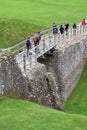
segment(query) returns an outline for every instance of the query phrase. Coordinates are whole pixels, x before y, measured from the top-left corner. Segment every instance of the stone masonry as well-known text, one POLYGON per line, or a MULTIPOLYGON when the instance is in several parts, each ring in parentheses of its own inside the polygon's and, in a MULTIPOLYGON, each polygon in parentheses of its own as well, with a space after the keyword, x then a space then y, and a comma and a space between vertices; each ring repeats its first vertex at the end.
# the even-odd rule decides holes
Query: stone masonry
POLYGON ((86 57, 87 49, 87 37, 85 37, 85 38, 79 41, 77 41, 73 44, 69 46, 65 46, 67 47, 63 49, 58 49, 57 47, 55 52, 54 50, 53 56, 48 58, 47 60, 42 62, 44 64, 38 63, 34 66, 33 67, 28 69, 24 72, 22 72, 18 65, 14 56, 10 54, 4 54, 0 59, 0 89, 2 86, 3 90, 2 94, 8 97, 13 97, 25 99, 31 101, 51 107, 55 108, 59 108, 60 104, 60 101, 65 101, 73 90, 78 82, 82 72, 84 64, 84 58, 86 57))
POLYGON ((43 62, 43 60, 41 63, 45 64, 46 68, 48 72, 52 72, 54 75, 57 83, 58 89, 58 94, 60 98, 61 101, 66 101, 69 96, 73 90, 76 86, 76 85, 78 82, 82 72, 87 52, 87 38, 86 36, 84 40, 82 39, 81 41, 77 41, 77 43, 75 43, 69 46, 65 46, 67 47, 61 50, 57 50, 53 53, 53 57, 52 57, 47 60, 43 62))
POLYGON ((2 60, 0 62, 0 81, 2 81, 4 87, 3 88, 3 95, 7 97, 11 97, 25 99, 31 101, 51 107, 58 108, 58 102, 59 98, 57 93, 58 87, 57 88, 55 78, 52 73, 48 72, 46 72, 46 69, 44 65, 42 64, 36 63, 38 64, 31 69, 27 69, 23 74, 17 64, 14 56, 10 55, 8 56, 4 55, 2 60))

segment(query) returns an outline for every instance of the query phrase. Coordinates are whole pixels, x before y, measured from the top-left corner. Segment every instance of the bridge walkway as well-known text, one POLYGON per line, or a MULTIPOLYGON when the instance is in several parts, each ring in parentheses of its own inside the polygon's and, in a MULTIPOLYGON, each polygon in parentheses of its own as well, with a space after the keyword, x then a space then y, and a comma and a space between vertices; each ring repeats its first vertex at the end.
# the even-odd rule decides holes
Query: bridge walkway
POLYGON ((26 40, 22 41, 22 42, 17 44, 14 46, 10 47, 7 49, 6 50, 10 51, 16 55, 16 60, 18 64, 22 71, 27 70, 25 69, 31 68, 37 63, 37 59, 41 57, 42 55, 44 58, 44 54, 49 53, 52 48, 56 48, 58 50, 62 50, 64 53, 65 48, 71 45, 71 44, 75 44, 74 43, 77 39, 78 41, 84 38, 87 34, 87 24, 84 29, 83 26, 80 24, 78 25, 76 30, 73 30, 71 27, 69 30, 67 36, 65 31, 63 35, 60 34, 60 31, 58 34, 54 35, 52 31, 52 29, 49 29, 41 32, 41 36, 42 35, 40 43, 35 48, 34 46, 33 39, 34 37, 31 38, 32 43, 32 47, 29 51, 29 56, 27 56, 26 44, 26 40))

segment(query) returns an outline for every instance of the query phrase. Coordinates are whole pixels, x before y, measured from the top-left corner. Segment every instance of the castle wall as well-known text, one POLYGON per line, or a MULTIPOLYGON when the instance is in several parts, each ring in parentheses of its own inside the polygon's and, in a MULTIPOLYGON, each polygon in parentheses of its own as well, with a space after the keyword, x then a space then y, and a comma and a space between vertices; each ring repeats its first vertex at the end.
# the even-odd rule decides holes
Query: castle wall
MULTIPOLYGON (((58 50, 54 51, 53 56, 48 58, 47 60, 42 62, 44 64, 38 63, 30 69, 28 69, 24 72, 22 72, 18 65, 14 56, 10 55, 4 55, 0 60, 0 89, 1 87, 3 88, 3 92, 0 92, 1 93, 6 96, 9 97, 13 97, 20 98, 35 102, 51 107, 56 108, 58 108, 61 101, 63 101, 67 100, 67 99, 75 87, 79 80, 83 69, 84 63, 84 58, 86 58, 87 48, 87 36, 85 39, 78 42, 68 47, 63 50, 58 50)), ((0 91, 2 91, 1 88, 0 91)))

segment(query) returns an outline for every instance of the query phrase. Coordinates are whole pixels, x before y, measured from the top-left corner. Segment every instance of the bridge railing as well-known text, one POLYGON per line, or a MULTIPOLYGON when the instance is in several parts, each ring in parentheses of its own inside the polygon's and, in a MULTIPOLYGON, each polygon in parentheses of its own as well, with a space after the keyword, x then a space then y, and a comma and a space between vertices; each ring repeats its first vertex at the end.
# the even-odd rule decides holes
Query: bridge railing
POLYGON ((49 50, 56 46, 56 41, 55 43, 56 37, 58 35, 54 35, 54 36, 51 34, 47 36, 46 37, 41 39, 40 44, 35 47, 33 47, 29 50, 29 54, 27 57, 27 49, 25 49, 25 51, 20 53, 19 56, 18 54, 16 58, 18 61, 19 66, 23 69, 24 67, 24 71, 27 66, 31 67, 31 66, 36 64, 37 62, 37 58, 40 58, 38 57, 45 55, 43 54, 49 51, 49 50), (21 58, 19 57, 22 56, 21 58))
MULTIPOLYGON (((2 52, 9 51, 13 53, 13 54, 17 54, 25 50, 26 44, 26 40, 21 41, 23 42, 17 43, 18 44, 11 46, 13 47, 3 48, 5 49, 0 49, 0 56, 4 53, 2 52)), ((48 30, 41 31, 41 35, 43 36, 44 34, 44 38, 46 34, 47 35, 49 31, 51 34, 52 30, 53 29, 46 29, 48 30)), ((34 36, 32 38, 31 36, 32 47, 34 45, 33 40, 34 36)))
MULTIPOLYGON (((0 49, 0 55, 5 51, 9 51, 13 53, 13 54, 17 54, 25 50, 26 44, 25 45, 26 41, 27 40, 25 40, 21 42, 16 44, 15 46, 14 44, 14 46, 3 49, 0 49)), ((41 32, 42 38, 43 39, 44 39, 51 34, 52 34, 52 28, 41 32)), ((80 23, 77 27, 76 32, 76 34, 77 36, 78 32, 80 33, 84 32, 85 28, 84 30, 83 28, 80 23)), ((72 27, 70 30, 69 28, 68 37, 69 38, 74 34, 75 36, 75 30, 74 33, 72 27)), ((33 40, 34 36, 32 37, 31 38, 32 46, 33 48, 34 44, 33 40)), ((62 39, 62 38, 61 39, 60 38, 61 37, 63 36, 61 36, 59 37, 59 41, 63 40, 62 39)), ((62 37, 65 38, 67 38, 66 35, 63 35, 66 37, 62 37)), ((59 35, 60 35, 60 34, 59 33, 59 35)))
POLYGON ((70 28, 68 31, 68 33, 66 33, 66 30, 62 36, 59 32, 58 37, 58 42, 65 42, 66 40, 69 41, 71 40, 71 38, 78 36, 81 34, 81 35, 85 33, 87 30, 87 25, 84 26, 84 27, 80 24, 79 24, 76 29, 70 28))
POLYGON ((62 44, 65 48, 65 45, 63 43, 67 41, 70 41, 72 38, 77 36, 78 35, 83 34, 86 30, 87 32, 87 26, 86 24, 85 28, 79 24, 77 27, 77 29, 72 29, 71 27, 66 35, 66 33, 65 31, 63 35, 62 36, 59 32, 57 35, 53 35, 52 32, 48 34, 44 37, 41 39, 40 44, 35 47, 34 46, 31 50, 30 48, 29 55, 28 59, 26 55, 26 50, 25 48, 25 52, 22 58, 20 63, 25 65, 21 66, 24 67, 24 71, 26 67, 27 69, 27 66, 33 67, 31 66, 37 63, 37 57, 38 59, 41 55, 42 56, 51 49, 55 47, 56 47, 56 44, 57 46, 59 42, 59 44, 62 48, 62 44), (27 64, 27 60, 29 61, 27 64))
POLYGON ((55 35, 52 33, 52 29, 49 29, 41 32, 42 37, 41 38, 40 44, 38 46, 34 47, 34 45, 33 38, 35 37, 31 37, 32 44, 32 48, 28 51, 30 51, 29 53, 29 57, 26 56, 27 49, 26 48, 26 40, 23 41, 13 46, 6 49, 4 49, 0 52, 2 53, 2 52, 7 50, 8 51, 12 52, 14 55, 15 53, 17 58, 21 56, 20 60, 18 59, 19 60, 18 63, 23 69, 24 67, 24 71, 26 67, 29 66, 31 67, 33 63, 36 63, 38 57, 42 56, 45 53, 55 46, 58 45, 61 47, 62 47, 62 45, 64 46, 65 44, 61 44, 67 42, 65 41, 70 41, 71 39, 72 38, 77 36, 78 35, 83 34, 86 30, 87 32, 87 24, 84 28, 80 23, 75 30, 74 28, 73 30, 71 27, 66 35, 66 32, 64 32, 63 36, 59 31, 57 35, 55 35))

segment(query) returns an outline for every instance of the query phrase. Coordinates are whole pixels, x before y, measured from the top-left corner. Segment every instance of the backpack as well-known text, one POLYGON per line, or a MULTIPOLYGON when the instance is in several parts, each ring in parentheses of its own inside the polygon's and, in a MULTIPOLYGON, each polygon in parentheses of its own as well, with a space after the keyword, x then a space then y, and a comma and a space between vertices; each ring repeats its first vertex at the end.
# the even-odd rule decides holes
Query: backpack
POLYGON ((37 42, 37 38, 35 36, 34 41, 35 44, 37 42))
POLYGON ((58 31, 57 27, 54 27, 53 29, 53 33, 58 33, 58 31))
POLYGON ((41 39, 41 35, 38 36, 39 42, 41 39))

